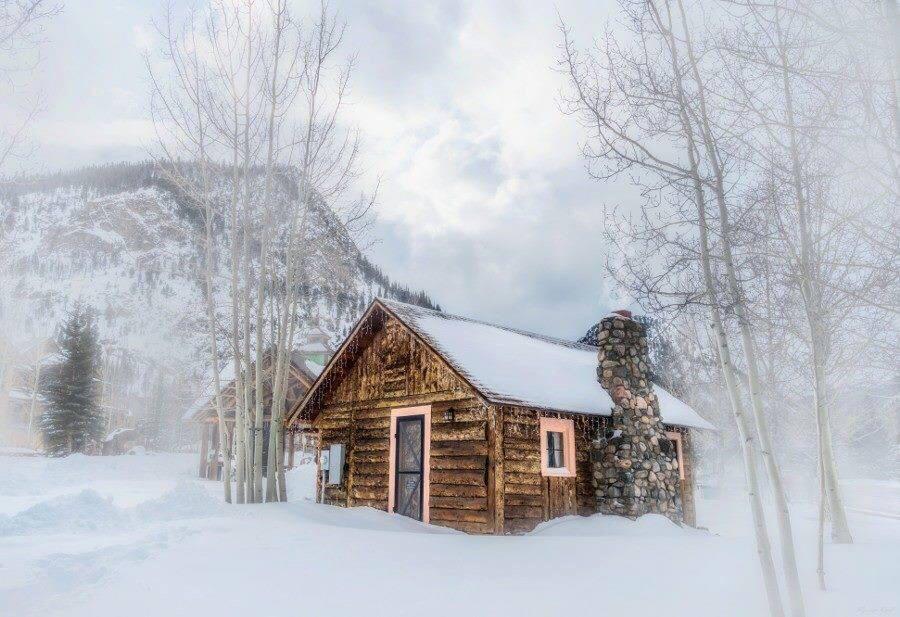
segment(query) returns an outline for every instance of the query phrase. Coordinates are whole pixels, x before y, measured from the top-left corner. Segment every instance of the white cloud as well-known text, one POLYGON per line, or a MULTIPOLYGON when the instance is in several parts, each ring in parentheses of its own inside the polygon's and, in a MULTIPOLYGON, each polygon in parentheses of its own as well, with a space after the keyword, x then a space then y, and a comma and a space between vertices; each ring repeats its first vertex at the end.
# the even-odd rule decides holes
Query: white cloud
POLYGON ((100 149, 126 147, 143 148, 154 140, 154 132, 152 122, 142 119, 112 119, 108 121, 82 121, 74 119, 70 121, 48 121, 40 123, 35 127, 35 138, 40 147, 50 148, 57 147, 79 150, 87 153, 100 149))
MULTIPOLYGON (((347 119, 362 130, 366 173, 361 189, 369 189, 381 178, 379 223, 375 232, 385 240, 373 249, 373 258, 400 282, 425 289, 448 309, 564 336, 575 336, 608 306, 603 279, 602 204, 634 201, 634 193, 623 183, 600 185, 587 179, 578 151, 581 129, 557 108, 557 94, 563 80, 554 70, 558 37, 554 5, 534 2, 387 3, 346 0, 335 6, 349 25, 345 50, 359 53, 347 119)), ((70 5, 54 26, 40 85, 49 96, 49 109, 35 129, 43 169, 146 156, 144 147, 153 140, 152 125, 146 117, 146 71, 142 56, 156 41, 149 20, 160 15, 158 3, 120 3, 114 12, 102 0, 83 0, 70 5)), ((600 28, 610 8, 592 0, 561 2, 559 11, 571 22, 600 28)), ((304 8, 319 2, 296 0, 304 8)))
POLYGON ((132 26, 133 42, 136 49, 141 53, 150 53, 153 49, 156 38, 155 34, 147 24, 136 24, 132 26))

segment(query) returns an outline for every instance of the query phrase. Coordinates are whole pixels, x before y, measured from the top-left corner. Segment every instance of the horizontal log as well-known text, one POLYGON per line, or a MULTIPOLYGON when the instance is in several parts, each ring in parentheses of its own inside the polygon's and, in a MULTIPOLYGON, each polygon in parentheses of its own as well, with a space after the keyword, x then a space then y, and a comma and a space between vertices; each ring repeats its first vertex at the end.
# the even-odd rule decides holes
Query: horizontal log
POLYGON ((540 455, 539 444, 535 441, 534 447, 529 449, 509 448, 504 448, 504 459, 507 461, 540 461, 540 455))
POLYGON ((350 432, 349 427, 345 429, 339 429, 321 430, 321 441, 323 444, 342 443, 348 443, 350 439, 350 432))
POLYGON ((483 471, 463 470, 436 470, 431 473, 430 478, 432 483, 441 484, 466 485, 471 485, 476 486, 485 484, 485 475, 483 471))
POLYGON ((503 432, 504 440, 509 439, 536 440, 539 435, 539 429, 537 425, 531 426, 520 424, 508 423, 504 423, 503 432))
POLYGON ((487 534, 491 533, 490 525, 486 523, 481 523, 458 521, 445 521, 433 520, 432 524, 453 529, 470 534, 487 534))
POLYGON ((372 451, 389 451, 389 439, 385 437, 378 439, 359 439, 355 440, 353 446, 355 452, 372 451))
POLYGON ((315 421, 316 424, 324 420, 341 419, 349 419, 351 415, 351 411, 342 409, 325 409, 319 413, 315 421))
POLYGON ((380 396, 376 398, 366 398, 360 399, 357 394, 353 401, 336 401, 330 402, 326 409, 333 412, 361 409, 373 410, 378 409, 387 409, 434 404, 439 402, 456 403, 462 405, 471 404, 481 399, 472 396, 470 391, 459 388, 452 388, 423 394, 398 396, 380 396))
POLYGON ((467 510, 440 508, 430 508, 429 515, 431 521, 453 521, 477 523, 487 523, 489 519, 489 514, 487 511, 467 510))
POLYGON ((354 485, 351 490, 351 498, 354 500, 387 500, 388 487, 376 488, 354 485))
POLYGON ((432 441, 455 441, 478 440, 484 440, 486 433, 486 422, 455 422, 455 423, 433 426, 431 436, 432 441))
POLYGON ((433 438, 430 451, 432 456, 483 456, 487 455, 488 445, 486 441, 472 441, 438 442, 436 444, 433 438))
POLYGON ((354 429, 354 435, 356 439, 363 440, 382 439, 390 437, 389 430, 386 428, 382 429, 354 429))
POLYGON ((540 459, 535 460, 506 460, 504 464, 504 468, 507 473, 522 473, 536 475, 540 474, 541 470, 540 459))
POLYGON ((543 516, 543 506, 513 505, 506 505, 504 508, 504 512, 506 519, 520 519, 539 518, 543 516))
POLYGON ((486 497, 487 491, 486 486, 466 485, 457 485, 432 483, 430 489, 431 496, 462 497, 486 497))
POLYGON ((504 450, 515 449, 531 451, 534 450, 540 451, 540 440, 536 434, 533 438, 525 439, 509 437, 504 437, 503 442, 504 450))
POLYGON ((354 420, 367 419, 390 419, 391 413, 391 408, 385 407, 386 408, 362 409, 354 409, 352 413, 354 420))
POLYGON ((487 510, 487 502, 486 498, 468 498, 458 497, 430 496, 430 504, 431 508, 439 508, 463 510, 487 510))
POLYGON ((543 506, 543 498, 541 494, 531 495, 519 495, 506 493, 504 496, 504 503, 505 507, 514 506, 543 506))
POLYGON ((387 512, 387 500, 386 499, 382 500, 354 500, 354 506, 359 507, 370 507, 381 510, 387 512))
POLYGON ((487 412, 485 408, 481 407, 461 408, 451 405, 444 405, 440 408, 433 408, 431 417, 432 427, 439 425, 446 425, 454 423, 465 422, 482 422, 487 420, 487 412), (446 411, 453 407, 453 420, 448 420, 445 416, 446 411))
POLYGON ((387 450, 369 451, 354 451, 352 453, 352 459, 354 463, 367 462, 388 462, 389 455, 387 450))
POLYGON ((536 411, 527 411, 515 408, 504 408, 505 411, 504 416, 504 420, 524 422, 531 421, 537 423, 538 419, 538 415, 536 411))
POLYGON ((389 484, 389 478, 388 474, 376 475, 365 475, 354 472, 353 475, 353 481, 354 485, 370 487, 387 487, 389 484))
POLYGON ((536 415, 515 415, 505 414, 503 420, 504 424, 525 426, 528 427, 539 427, 539 421, 536 415))
POLYGON ((323 418, 316 421, 315 428, 322 430, 330 430, 346 428, 350 426, 350 417, 344 418, 323 418))
POLYGON ((505 533, 514 534, 520 534, 527 533, 533 530, 536 526, 542 522, 542 518, 533 518, 529 519, 506 519, 504 523, 504 529, 505 533))
POLYGON ((543 477, 538 473, 506 473, 504 477, 506 483, 533 485, 540 485, 543 477))
POLYGON ((484 470, 486 465, 487 457, 483 456, 458 456, 454 457, 444 456, 431 456, 431 470, 451 470, 455 469, 460 470, 464 469, 471 470, 484 470))
POLYGON ((365 418, 354 419, 353 423, 354 429, 383 430, 386 435, 387 435, 390 424, 390 417, 376 418, 365 418))
POLYGON ((535 485, 531 484, 518 484, 507 481, 504 484, 504 495, 542 495, 542 490, 540 484, 535 485))
POLYGON ((354 465, 354 473, 362 475, 382 475, 386 477, 389 472, 389 466, 387 462, 382 463, 358 463, 354 465))

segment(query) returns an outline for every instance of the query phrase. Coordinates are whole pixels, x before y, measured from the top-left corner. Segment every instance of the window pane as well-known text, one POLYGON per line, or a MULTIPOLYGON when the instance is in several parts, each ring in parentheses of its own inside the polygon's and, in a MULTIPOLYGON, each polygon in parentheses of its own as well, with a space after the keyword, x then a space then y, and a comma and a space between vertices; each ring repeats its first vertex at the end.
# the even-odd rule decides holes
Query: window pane
POLYGON ((422 422, 419 418, 412 420, 402 420, 397 423, 398 440, 397 447, 397 470, 400 472, 417 472, 421 470, 422 462, 422 422))
POLYGON ((559 432, 547 432, 547 459, 549 468, 560 468, 564 467, 563 433, 559 432))

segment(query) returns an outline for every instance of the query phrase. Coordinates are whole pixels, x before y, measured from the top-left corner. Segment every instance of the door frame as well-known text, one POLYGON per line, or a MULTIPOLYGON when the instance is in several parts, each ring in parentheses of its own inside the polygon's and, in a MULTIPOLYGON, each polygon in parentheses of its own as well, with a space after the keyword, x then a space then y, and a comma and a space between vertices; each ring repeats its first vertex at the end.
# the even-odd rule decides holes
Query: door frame
POLYGON ((422 464, 423 468, 422 481, 422 522, 428 523, 430 519, 430 444, 431 422, 431 405, 391 409, 389 440, 389 469, 388 512, 394 513, 396 486, 396 445, 397 419, 401 417, 414 416, 423 416, 423 441, 422 464))

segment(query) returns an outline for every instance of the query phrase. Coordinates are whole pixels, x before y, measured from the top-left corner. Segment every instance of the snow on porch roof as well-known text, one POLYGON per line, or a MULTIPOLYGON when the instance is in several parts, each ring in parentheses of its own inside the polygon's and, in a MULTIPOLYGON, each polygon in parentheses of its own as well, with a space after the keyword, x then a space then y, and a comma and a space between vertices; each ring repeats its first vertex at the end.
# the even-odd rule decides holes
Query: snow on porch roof
MULTIPOLYGON (((491 402, 594 415, 610 416, 613 400, 596 380, 597 348, 447 314, 391 300, 378 299, 386 308, 421 337, 491 402)), ((654 390, 659 398, 662 420, 668 424, 707 429, 715 429, 689 406, 654 383, 654 390)))

